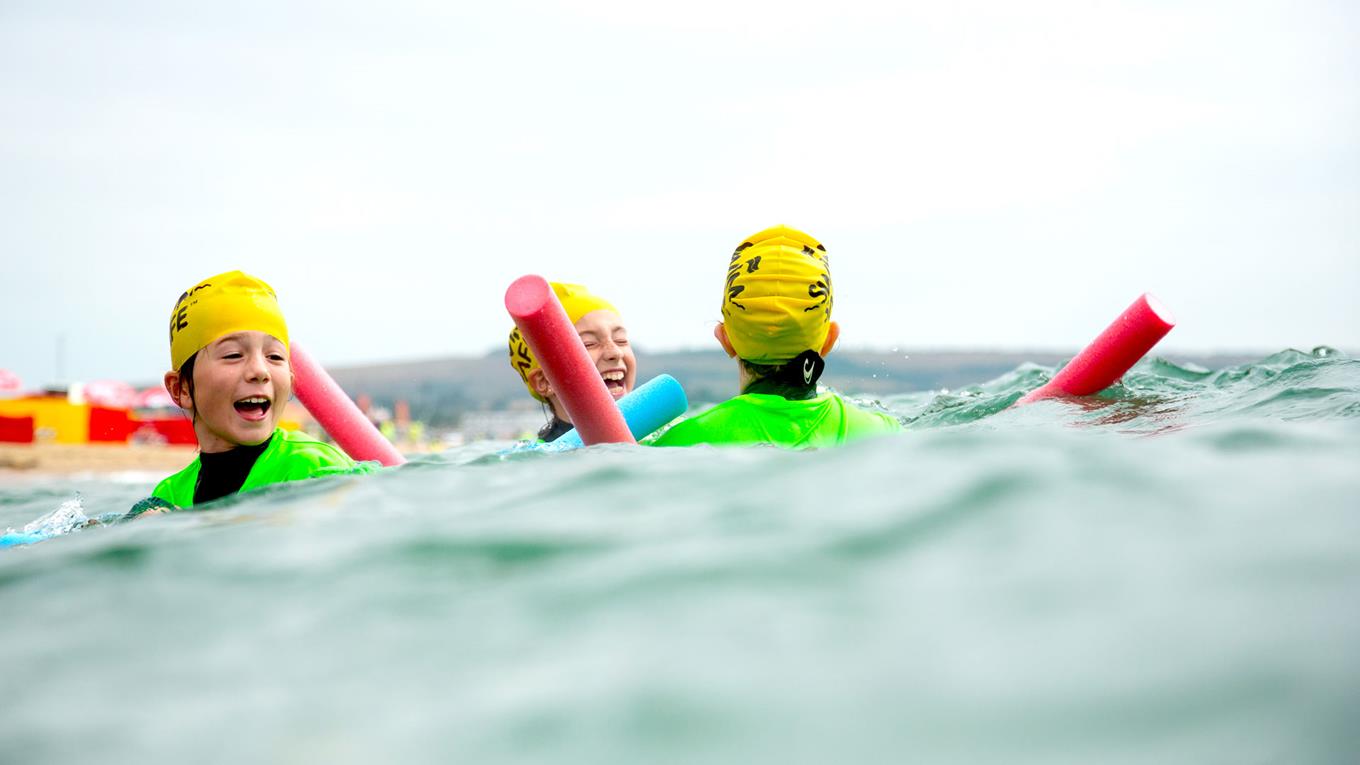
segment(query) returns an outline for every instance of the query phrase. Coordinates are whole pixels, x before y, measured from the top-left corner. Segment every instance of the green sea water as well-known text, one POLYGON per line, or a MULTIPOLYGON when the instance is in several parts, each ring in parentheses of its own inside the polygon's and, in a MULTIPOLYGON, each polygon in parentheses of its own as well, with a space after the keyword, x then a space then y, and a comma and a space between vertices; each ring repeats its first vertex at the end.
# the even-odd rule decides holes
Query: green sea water
MULTIPOLYGON (((227 501, 215 509, 82 529, 0 555, 0 762, 472 762, 675 763, 716 762, 1295 763, 1360 761, 1360 362, 1325 348, 1284 352, 1243 367, 1209 371, 1150 359, 1101 397, 1006 408, 1053 373, 1036 365, 962 391, 913 393, 876 402, 906 422, 907 433, 832 450, 592 448, 571 453, 497 453, 508 444, 475 444, 373 476, 286 485, 227 501)), ((149 492, 154 475, 0 484, 0 530, 118 513, 149 492)))

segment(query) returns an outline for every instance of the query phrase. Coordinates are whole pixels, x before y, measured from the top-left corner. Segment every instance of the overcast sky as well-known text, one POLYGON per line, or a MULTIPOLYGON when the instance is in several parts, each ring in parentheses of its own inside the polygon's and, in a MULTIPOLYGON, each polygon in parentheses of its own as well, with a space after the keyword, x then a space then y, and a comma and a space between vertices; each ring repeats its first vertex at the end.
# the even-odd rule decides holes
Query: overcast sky
POLYGON ((1167 350, 1275 350, 1324 344, 1360 350, 1360 6, 1353 2, 820 2, 697 0, 686 2, 103 3, 0 0, 0 320, 0 363, 34 385, 65 379, 157 379, 168 365, 168 311, 183 289, 212 274, 239 267, 275 285, 294 337, 328 365, 472 354, 505 347, 504 288, 525 272, 586 284, 618 304, 645 359, 645 350, 711 346, 727 258, 744 236, 779 222, 807 230, 829 247, 843 347, 1078 349, 1143 290, 1158 294, 1181 322, 1164 343, 1167 350))

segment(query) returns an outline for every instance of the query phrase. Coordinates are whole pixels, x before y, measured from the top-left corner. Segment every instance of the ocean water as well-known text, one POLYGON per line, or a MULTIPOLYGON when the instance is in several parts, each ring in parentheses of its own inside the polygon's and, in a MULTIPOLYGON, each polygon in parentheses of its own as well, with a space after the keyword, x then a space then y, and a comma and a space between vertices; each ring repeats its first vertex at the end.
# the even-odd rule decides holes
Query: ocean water
MULTIPOLYGON (((208 510, 83 529, 0 553, 0 762, 707 762, 1304 763, 1360 761, 1360 362, 1324 347, 1212 372, 1150 359, 1099 398, 1006 408, 1053 371, 1029 366, 969 389, 904 395, 877 402, 909 424, 905 435, 799 454, 767 448, 662 450, 607 445, 565 454, 497 454, 506 444, 471 445, 379 475, 279 486, 208 510)), ((0 484, 0 530, 44 523, 49 531, 122 511, 150 490, 151 475, 0 484)))

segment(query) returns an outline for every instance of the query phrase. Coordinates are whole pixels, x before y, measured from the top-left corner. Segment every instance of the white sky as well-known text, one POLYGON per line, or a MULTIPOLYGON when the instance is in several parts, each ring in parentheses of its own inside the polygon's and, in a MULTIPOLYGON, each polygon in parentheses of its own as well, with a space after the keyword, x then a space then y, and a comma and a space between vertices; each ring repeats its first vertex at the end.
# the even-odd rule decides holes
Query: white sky
POLYGON ((1079 348, 1143 290, 1158 294, 1181 321, 1164 348, 1268 351, 1323 343, 1360 349, 1360 5, 1350 2, 744 2, 740 0, 463 3, 76 3, 0 0, 0 322, 0 363, 34 385, 66 378, 157 379, 168 364, 166 325, 174 299, 198 279, 239 267, 276 286, 294 337, 329 365, 478 353, 502 346, 510 323, 501 303, 506 285, 525 272, 586 284, 619 305, 641 350, 710 346, 728 255, 744 236, 779 222, 805 229, 829 246, 844 347, 1079 348))

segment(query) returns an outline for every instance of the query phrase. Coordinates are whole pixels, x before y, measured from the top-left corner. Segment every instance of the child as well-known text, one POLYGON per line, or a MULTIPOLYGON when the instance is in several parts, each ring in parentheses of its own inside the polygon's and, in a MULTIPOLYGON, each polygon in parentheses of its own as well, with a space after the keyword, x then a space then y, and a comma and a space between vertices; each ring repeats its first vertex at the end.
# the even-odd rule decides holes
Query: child
POLYGON ((729 356, 737 358, 741 395, 671 427, 652 443, 657 446, 769 444, 794 448, 837 445, 858 437, 898 431, 901 425, 890 415, 857 409, 832 392, 818 394, 816 384, 840 330, 831 317, 833 298, 826 249, 804 232, 779 226, 755 234, 738 247, 729 263, 722 305, 723 320, 713 334, 729 356))
MULTIPOLYGON (((636 360, 628 339, 628 334, 618 311, 613 305, 579 285, 553 282, 551 286, 573 324, 615 401, 632 391, 636 378, 636 360)), ((549 420, 537 435, 544 442, 554 441, 573 427, 566 410, 516 327, 509 335, 509 356, 512 367, 519 373, 530 394, 544 405, 549 420)))
POLYGON ((178 299, 170 318, 171 371, 165 373, 164 386, 179 406, 190 411, 201 453, 188 467, 158 483, 153 497, 181 509, 270 484, 328 475, 372 472, 370 463, 356 463, 336 447, 276 426, 293 391, 287 329, 271 286, 237 270, 201 281, 178 299))

